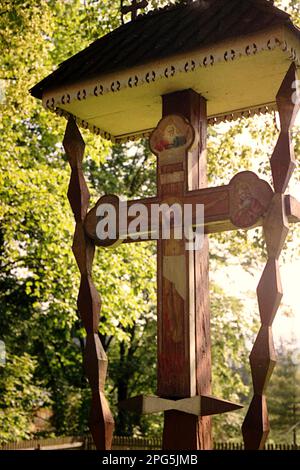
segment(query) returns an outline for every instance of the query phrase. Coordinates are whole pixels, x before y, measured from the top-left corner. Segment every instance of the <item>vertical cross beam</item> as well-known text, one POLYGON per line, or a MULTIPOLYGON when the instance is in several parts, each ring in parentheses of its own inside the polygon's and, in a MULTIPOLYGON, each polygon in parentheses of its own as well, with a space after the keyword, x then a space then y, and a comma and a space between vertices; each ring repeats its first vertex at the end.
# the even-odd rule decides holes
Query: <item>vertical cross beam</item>
MULTIPOLYGON (((208 240, 205 236, 203 248, 199 251, 186 251, 184 240, 158 240, 158 395, 162 397, 177 398, 211 394, 211 360, 208 261, 208 240)), ((158 195, 161 202, 172 203, 181 198, 186 191, 207 187, 206 163, 206 143, 207 125, 206 100, 191 89, 163 96, 163 116, 177 113, 187 118, 195 130, 196 138, 195 143, 189 152, 186 161, 182 163, 158 161, 158 195), (162 184, 161 176, 168 172, 168 184, 162 184), (178 181, 178 174, 183 174, 183 179, 178 181), (172 183, 172 171, 175 176, 172 183)), ((164 418, 163 448, 167 450, 186 449, 211 449, 211 420, 210 416, 198 417, 178 411, 165 411, 164 418)))

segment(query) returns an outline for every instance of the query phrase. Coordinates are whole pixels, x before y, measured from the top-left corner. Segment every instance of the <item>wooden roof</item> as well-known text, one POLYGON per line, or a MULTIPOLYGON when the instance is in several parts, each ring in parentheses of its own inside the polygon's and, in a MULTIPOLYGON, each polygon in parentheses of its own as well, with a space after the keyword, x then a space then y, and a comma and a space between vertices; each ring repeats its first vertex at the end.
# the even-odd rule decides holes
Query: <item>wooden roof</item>
POLYGON ((177 54, 187 52, 200 47, 220 42, 226 39, 242 36, 265 29, 271 26, 284 25, 300 35, 300 30, 294 26, 288 14, 274 7, 271 1, 263 0, 198 0, 193 2, 179 4, 152 11, 145 15, 139 15, 136 20, 125 24, 94 42, 87 48, 71 57, 60 65, 57 70, 33 87, 30 91, 34 97, 41 99, 44 91, 50 88, 71 83, 76 76, 76 82, 100 75, 116 72, 177 54))
POLYGON ((276 108, 276 93, 292 60, 300 66, 300 30, 293 24, 289 15, 275 7, 271 1, 263 0, 198 0, 170 6, 141 15, 94 42, 88 47, 59 65, 58 69, 29 90, 33 96, 42 100, 45 107, 65 117, 73 114, 78 124, 113 141, 122 141, 146 135, 155 127, 161 116, 161 95, 185 88, 192 88, 203 95, 208 101, 208 115, 211 123, 227 120, 249 113, 266 112, 276 108))

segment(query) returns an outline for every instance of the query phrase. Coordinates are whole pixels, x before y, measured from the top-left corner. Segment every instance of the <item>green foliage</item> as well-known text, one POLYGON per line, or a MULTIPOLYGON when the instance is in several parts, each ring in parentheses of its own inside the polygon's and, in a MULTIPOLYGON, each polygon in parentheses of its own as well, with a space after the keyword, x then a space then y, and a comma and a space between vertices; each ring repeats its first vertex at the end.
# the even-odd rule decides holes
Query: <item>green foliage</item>
POLYGON ((287 11, 292 17, 294 22, 295 21, 299 26, 300 20, 300 8, 299 1, 297 0, 275 0, 274 4, 279 8, 280 8, 287 11))
POLYGON ((5 367, 1 368, 0 381, 0 418, 1 422, 0 435, 0 441, 3 443, 13 440, 22 440, 30 437, 30 430, 32 418, 32 412, 37 409, 50 403, 48 392, 41 386, 44 385, 35 379, 35 374, 37 366, 37 359, 30 356, 26 353, 21 356, 16 356, 8 355, 5 367))
POLYGON ((282 346, 278 352, 278 362, 272 377, 268 391, 268 407, 270 414, 271 433, 270 437, 274 442, 278 442, 299 444, 300 408, 300 375, 299 352, 298 345, 295 340, 293 344, 282 346))
MULTIPOLYGON (((216 285, 212 285, 211 292, 211 327, 212 349, 212 371, 213 395, 239 403, 246 405, 249 392, 249 378, 247 368, 248 352, 245 345, 251 342, 254 325, 245 319, 248 312, 244 309, 242 302, 235 297, 226 295, 224 291, 216 285)), ((214 437, 217 442, 227 442, 235 438, 239 438, 239 431, 245 411, 243 410, 236 412, 217 416, 213 418, 214 432, 214 437)))

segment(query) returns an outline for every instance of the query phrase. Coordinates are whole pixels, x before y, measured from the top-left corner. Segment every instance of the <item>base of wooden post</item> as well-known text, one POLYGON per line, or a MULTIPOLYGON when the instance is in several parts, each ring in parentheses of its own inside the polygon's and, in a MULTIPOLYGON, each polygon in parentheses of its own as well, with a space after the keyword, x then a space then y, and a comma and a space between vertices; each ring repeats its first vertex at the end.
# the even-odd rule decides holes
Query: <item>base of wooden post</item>
POLYGON ((198 450, 203 449, 210 450, 210 443, 206 443, 201 442, 201 437, 203 433, 201 429, 201 422, 202 418, 193 415, 178 411, 168 411, 164 413, 163 449, 164 450, 198 450))

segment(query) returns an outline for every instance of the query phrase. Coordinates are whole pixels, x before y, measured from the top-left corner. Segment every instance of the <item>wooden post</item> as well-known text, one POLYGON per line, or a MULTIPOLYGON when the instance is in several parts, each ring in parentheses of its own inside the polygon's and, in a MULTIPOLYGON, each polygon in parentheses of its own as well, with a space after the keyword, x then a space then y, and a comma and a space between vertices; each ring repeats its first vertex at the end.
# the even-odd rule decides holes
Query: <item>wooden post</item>
MULTIPOLYGON (((158 240, 158 395, 162 397, 177 398, 211 394, 211 361, 208 262, 208 241, 206 235, 202 251, 186 251, 184 240, 158 240), (180 279, 176 278, 179 272, 180 279)), ((163 115, 180 114, 189 120, 196 133, 196 143, 188 154, 188 158, 182 169, 184 176, 182 181, 161 185, 158 177, 158 193, 160 201, 170 203, 176 201, 176 196, 181 197, 187 191, 207 187, 206 162, 206 139, 207 125, 206 100, 191 89, 163 96, 163 115)), ((165 411, 164 420, 163 449, 212 449, 210 416, 199 417, 178 411, 165 411)), ((165 166, 158 161, 158 176, 166 171, 165 166)), ((174 171, 179 170, 174 165, 174 171)))
POLYGON ((84 222, 88 208, 90 194, 84 176, 82 166, 85 144, 74 119, 70 117, 67 126, 63 143, 71 168, 71 175, 68 193, 68 198, 75 218, 76 224, 72 248, 81 276, 80 287, 77 302, 83 325, 87 333, 84 360, 85 369, 92 391, 91 411, 89 421, 90 430, 94 440, 97 450, 107 450, 111 449, 114 425, 114 420, 104 393, 104 389, 107 371, 107 357, 99 338, 98 331, 101 300, 92 279, 92 266, 95 250, 95 243, 85 235, 84 222))
POLYGON ((293 126, 300 107, 300 103, 293 100, 294 91, 293 87, 297 77, 296 66, 293 62, 284 79, 276 97, 281 126, 281 131, 275 148, 270 161, 275 192, 268 211, 265 216, 263 224, 263 231, 267 249, 268 259, 257 289, 258 302, 261 320, 261 326, 250 355, 250 359, 253 387, 253 396, 242 427, 242 431, 246 450, 260 450, 264 448, 270 430, 267 406, 266 390, 276 363, 276 355, 273 340, 272 325, 283 295, 279 267, 279 258, 289 231, 289 224, 285 193, 296 166, 290 132, 293 126))

